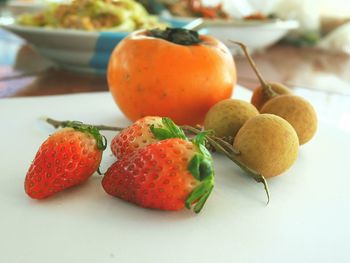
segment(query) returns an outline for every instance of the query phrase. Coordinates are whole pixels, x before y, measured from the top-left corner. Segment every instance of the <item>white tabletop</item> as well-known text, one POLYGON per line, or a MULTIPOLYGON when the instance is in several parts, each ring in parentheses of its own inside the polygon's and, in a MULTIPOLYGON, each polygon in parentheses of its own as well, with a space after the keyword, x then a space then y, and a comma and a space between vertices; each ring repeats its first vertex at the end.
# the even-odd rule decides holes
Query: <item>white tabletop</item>
MULTIPOLYGON (((187 210, 176 212, 166 212, 143 209, 107 195, 100 186, 101 176, 96 174, 85 184, 43 201, 32 200, 25 195, 23 185, 26 172, 39 146, 54 129, 37 118, 44 115, 59 119, 74 119, 92 123, 124 126, 130 123, 119 113, 109 93, 98 93, 60 96, 4 99, 0 100, 1 139, 0 156, 0 262, 8 263, 17 262, 53 263, 72 262, 96 263, 113 262, 233 262, 292 262, 350 262, 349 246, 350 242, 350 171, 349 167, 350 133, 350 98, 300 89, 296 89, 297 93, 306 97, 314 104, 318 112, 320 121, 316 137, 309 143, 301 147, 299 156, 293 167, 283 175, 268 180, 272 200, 267 207, 262 185, 256 183, 223 156, 215 155, 216 187, 200 214, 196 215, 187 210)), ((235 93, 235 98, 248 98, 250 93, 238 86, 235 93)), ((103 171, 113 162, 109 149, 104 155, 103 171)), ((107 132, 107 137, 112 139, 113 133, 107 132)))

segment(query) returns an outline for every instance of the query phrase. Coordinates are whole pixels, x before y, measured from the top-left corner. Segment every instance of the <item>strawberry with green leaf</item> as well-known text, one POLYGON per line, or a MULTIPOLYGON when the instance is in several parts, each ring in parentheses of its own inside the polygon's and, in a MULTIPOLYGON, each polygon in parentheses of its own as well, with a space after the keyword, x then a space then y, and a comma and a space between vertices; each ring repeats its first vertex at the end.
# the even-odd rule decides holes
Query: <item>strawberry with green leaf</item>
POLYGON ((98 129, 88 125, 83 124, 79 122, 67 122, 65 125, 66 127, 54 133, 41 145, 26 175, 25 182, 25 191, 31 198, 38 199, 42 199, 50 196, 65 189, 82 183, 89 179, 98 169, 102 158, 102 153, 106 146, 106 138, 100 134, 98 129))
POLYGON ((186 137, 180 129, 176 125, 172 125, 172 121, 167 118, 158 117, 154 116, 148 116, 138 120, 128 127, 124 129, 115 136, 111 142, 111 150, 114 155, 119 159, 126 155, 128 155, 139 149, 143 148, 148 145, 156 142, 165 138, 175 138, 177 137, 185 139, 186 137), (152 130, 158 130, 158 137, 155 136, 152 130))
POLYGON ((186 138, 182 130, 175 125, 169 118, 163 118, 162 122, 166 128, 160 128, 153 125, 149 127, 154 137, 159 141, 150 144, 134 152, 133 154, 124 156, 113 164, 107 171, 102 181, 102 185, 105 191, 111 195, 136 204, 142 207, 165 210, 179 210, 185 207, 192 208, 195 213, 200 212, 211 192, 214 186, 214 172, 212 160, 210 154, 204 146, 205 137, 204 133, 197 135, 191 142, 186 138))

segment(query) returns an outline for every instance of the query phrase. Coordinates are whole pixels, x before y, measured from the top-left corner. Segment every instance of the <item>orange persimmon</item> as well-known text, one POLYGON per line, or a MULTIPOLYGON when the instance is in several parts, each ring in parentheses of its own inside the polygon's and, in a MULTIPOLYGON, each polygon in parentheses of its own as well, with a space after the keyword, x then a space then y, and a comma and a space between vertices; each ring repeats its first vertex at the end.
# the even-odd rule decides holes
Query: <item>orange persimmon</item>
POLYGON ((196 31, 174 28, 163 30, 143 30, 132 33, 117 45, 110 58, 107 77, 110 91, 114 99, 121 110, 130 120, 134 121, 144 116, 164 116, 172 118, 178 124, 186 124, 191 125, 202 124, 206 113, 211 106, 224 99, 231 97, 233 89, 236 83, 236 69, 232 54, 225 45, 213 37, 205 35, 199 35, 196 31))

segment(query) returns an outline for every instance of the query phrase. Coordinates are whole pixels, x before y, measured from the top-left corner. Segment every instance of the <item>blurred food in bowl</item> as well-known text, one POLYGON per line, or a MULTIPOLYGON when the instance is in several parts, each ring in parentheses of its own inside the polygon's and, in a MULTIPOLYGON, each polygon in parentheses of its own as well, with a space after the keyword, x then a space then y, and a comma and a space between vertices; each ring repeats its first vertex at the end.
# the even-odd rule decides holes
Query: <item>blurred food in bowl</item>
POLYGON ((200 17, 206 19, 212 19, 235 20, 265 20, 269 19, 274 18, 273 14, 266 15, 258 11, 249 8, 249 6, 243 6, 236 3, 229 8, 228 8, 223 1, 221 1, 211 5, 206 4, 207 1, 197 0, 138 0, 146 6, 151 7, 156 3, 162 3, 168 10, 173 16, 186 17, 200 17), (238 10, 231 10, 236 9, 238 10), (241 15, 234 15, 239 14, 241 15))
POLYGON ((18 17, 17 22, 19 25, 29 26, 55 28, 78 29, 92 31, 104 30, 123 31, 132 31, 143 28, 149 29, 150 28, 159 27, 163 28, 167 26, 167 24, 159 21, 157 17, 149 14, 141 4, 133 0, 75 0, 68 4, 53 4, 38 13, 32 14, 25 14, 18 17))
POLYGON ((272 11, 263 12, 253 7, 248 1, 216 0, 211 1, 201 0, 137 0, 141 3, 151 12, 156 10, 160 11, 161 16, 169 16, 184 19, 203 18, 203 23, 196 29, 202 29, 202 31, 219 39, 229 46, 233 52, 240 52, 230 43, 229 39, 245 43, 251 51, 263 49, 275 43, 287 35, 290 30, 298 28, 298 21, 285 20, 279 19, 272 11), (159 4, 163 5, 164 9, 159 8, 159 4))
POLYGON ((169 2, 165 4, 172 15, 186 17, 199 17, 212 19, 216 18, 223 19, 229 19, 230 17, 228 13, 225 10, 224 12, 222 3, 212 6, 207 6, 203 4, 201 0, 181 0, 169 2))

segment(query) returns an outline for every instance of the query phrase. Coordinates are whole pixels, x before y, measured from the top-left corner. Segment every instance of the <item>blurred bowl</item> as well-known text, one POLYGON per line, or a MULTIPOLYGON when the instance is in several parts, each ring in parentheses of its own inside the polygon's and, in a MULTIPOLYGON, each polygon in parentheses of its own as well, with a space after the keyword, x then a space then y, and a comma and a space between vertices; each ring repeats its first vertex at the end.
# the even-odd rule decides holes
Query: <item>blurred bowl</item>
MULTIPOLYGON (((0 26, 24 39, 39 53, 48 58, 61 67, 70 70, 95 73, 105 73, 106 71, 110 55, 115 47, 123 38, 127 36, 130 32, 102 31, 88 31, 69 29, 58 29, 22 26, 14 22, 1 24, 0 26)), ((181 27, 190 29, 197 26, 202 23, 202 19, 187 20, 177 19, 165 19, 172 27, 181 27)))
POLYGON ((294 20, 233 20, 229 21, 225 20, 211 20, 205 19, 201 26, 207 29, 207 33, 219 39, 229 46, 233 46, 228 40, 238 41, 243 43, 249 47, 250 51, 263 49, 274 44, 284 37, 290 30, 296 29, 299 27, 299 23, 294 20))

